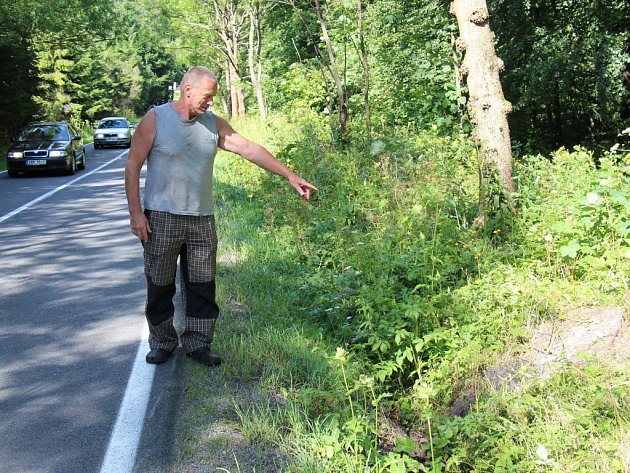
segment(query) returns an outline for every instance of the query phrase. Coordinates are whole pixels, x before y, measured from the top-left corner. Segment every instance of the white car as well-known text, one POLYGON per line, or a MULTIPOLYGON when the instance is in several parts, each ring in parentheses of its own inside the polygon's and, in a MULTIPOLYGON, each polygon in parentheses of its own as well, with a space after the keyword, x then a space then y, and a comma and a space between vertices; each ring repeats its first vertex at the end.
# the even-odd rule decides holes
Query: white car
POLYGON ((129 121, 124 117, 106 117, 100 121, 94 133, 94 148, 97 149, 107 146, 120 146, 129 147, 131 140, 131 129, 129 121))

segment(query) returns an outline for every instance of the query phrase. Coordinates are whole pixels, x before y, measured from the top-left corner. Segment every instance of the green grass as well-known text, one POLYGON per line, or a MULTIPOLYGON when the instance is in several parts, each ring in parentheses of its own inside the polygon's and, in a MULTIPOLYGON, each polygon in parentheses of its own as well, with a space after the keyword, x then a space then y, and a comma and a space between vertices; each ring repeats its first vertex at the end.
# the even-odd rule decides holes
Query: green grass
MULTIPOLYGON (((261 229, 263 219, 258 202, 255 198, 257 182, 260 176, 257 170, 237 157, 221 154, 218 159, 216 170, 217 181, 215 190, 216 212, 220 240, 218 274, 218 297, 222 312, 217 328, 214 348, 224 360, 222 367, 212 372, 209 380, 205 368, 189 365, 186 411, 180 430, 180 465, 202 462, 215 468, 223 468, 232 471, 279 471, 268 467, 285 462, 277 451, 283 437, 292 427, 291 418, 304 419, 302 406, 295 402, 295 392, 304 385, 324 390, 333 382, 336 374, 326 356, 333 346, 324 344, 316 327, 306 325, 292 313, 294 298, 287 292, 278 298, 278 291, 288 291, 282 274, 273 275, 267 270, 281 262, 269 260, 270 253, 276 255, 278 235, 272 235, 261 229), (210 425, 223 424, 228 434, 217 438, 202 432, 210 425), (198 407, 217 405, 217 398, 224 408, 203 413, 198 407), (247 449, 239 448, 240 436, 250 443, 247 449), (225 181, 227 175, 233 180, 225 181)), ((287 199, 296 199, 286 185, 287 199)), ((322 410, 325 406, 313 406, 319 401, 313 400, 310 407, 322 410)), ((297 251, 286 248, 288 255, 297 251)))
POLYGON ((429 133, 383 140, 375 155, 350 147, 341 152, 326 141, 318 127, 297 115, 293 124, 277 117, 267 125, 254 122, 237 123, 236 129, 264 144, 321 189, 308 204, 297 198, 284 180, 269 175, 237 157, 221 154, 217 160, 215 196, 220 243, 217 284, 222 313, 213 347, 226 360, 220 369, 209 372, 189 364, 186 408, 180 431, 180 466, 199 464, 231 471, 342 472, 469 471, 577 471, 628 472, 630 468, 630 379, 627 363, 591 358, 578 365, 567 364, 550 378, 523 382, 517 390, 492 388, 484 373, 522 354, 536 325, 560 320, 566 310, 602 306, 627 306, 630 266, 628 156, 611 156, 595 168, 586 150, 558 151, 551 160, 529 156, 516 163, 518 215, 512 217, 500 199, 491 203, 485 227, 473 226, 476 210, 475 159, 465 136, 454 140, 429 133), (402 431, 419 430, 428 440, 419 457, 410 438, 390 438, 392 447, 385 449, 384 415, 402 431), (474 400, 466 416, 449 416, 452 402, 471 392, 474 400))

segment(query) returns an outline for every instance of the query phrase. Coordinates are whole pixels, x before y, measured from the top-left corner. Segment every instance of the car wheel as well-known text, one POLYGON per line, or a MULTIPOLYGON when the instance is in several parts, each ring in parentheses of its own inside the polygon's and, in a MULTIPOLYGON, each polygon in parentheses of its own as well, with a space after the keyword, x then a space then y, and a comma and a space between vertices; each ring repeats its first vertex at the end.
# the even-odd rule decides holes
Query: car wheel
POLYGON ((70 165, 68 170, 68 174, 73 175, 76 173, 77 165, 76 160, 76 156, 73 154, 72 156, 70 165))
POLYGON ((78 169, 81 170, 85 170, 86 168, 86 152, 84 147, 82 150, 82 157, 81 162, 78 166, 78 169))
POLYGON ((10 178, 14 178, 18 176, 18 172, 13 170, 8 170, 8 175, 10 178))
POLYGON ((99 149, 101 146, 95 143, 94 142, 94 147, 95 149, 99 149))

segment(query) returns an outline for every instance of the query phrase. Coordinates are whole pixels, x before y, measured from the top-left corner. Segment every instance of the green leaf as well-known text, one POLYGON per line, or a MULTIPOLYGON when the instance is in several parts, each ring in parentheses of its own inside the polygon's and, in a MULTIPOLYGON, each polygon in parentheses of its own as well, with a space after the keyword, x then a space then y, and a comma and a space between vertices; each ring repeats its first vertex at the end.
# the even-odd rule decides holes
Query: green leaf
POLYGON ((616 203, 626 206, 630 203, 627 197, 627 194, 623 192, 618 191, 614 191, 613 193, 612 191, 612 200, 616 203))
POLYGON ((410 455, 413 454, 416 444, 416 442, 410 438, 406 437, 397 437, 395 443, 395 451, 401 453, 406 453, 410 455))
POLYGON ((576 258, 577 254, 581 247, 581 245, 575 240, 571 240, 568 244, 561 247, 560 249, 560 253, 562 257, 576 258))
POLYGON ((371 145, 370 152, 372 156, 376 156, 381 153, 384 149, 385 148, 385 144, 384 142, 380 140, 376 140, 371 143, 371 145))

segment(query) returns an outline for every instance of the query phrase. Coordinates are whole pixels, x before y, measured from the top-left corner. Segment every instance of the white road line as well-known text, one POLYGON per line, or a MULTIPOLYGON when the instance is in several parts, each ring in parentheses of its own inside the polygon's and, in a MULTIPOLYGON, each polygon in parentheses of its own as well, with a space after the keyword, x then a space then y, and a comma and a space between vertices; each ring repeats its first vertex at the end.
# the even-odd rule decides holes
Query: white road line
POLYGON ((31 207, 37 203, 42 201, 60 191, 85 178, 114 162, 122 157, 122 156, 129 151, 124 151, 116 157, 102 165, 87 173, 83 174, 75 179, 66 183, 59 187, 50 191, 12 211, 0 218, 0 224, 17 214, 31 207))
POLYGON ((101 468, 100 473, 131 473, 134 467, 136 456, 148 403, 156 365, 147 364, 145 360, 145 354, 149 351, 148 336, 148 327, 145 323, 145 329, 136 356, 109 443, 101 468))

